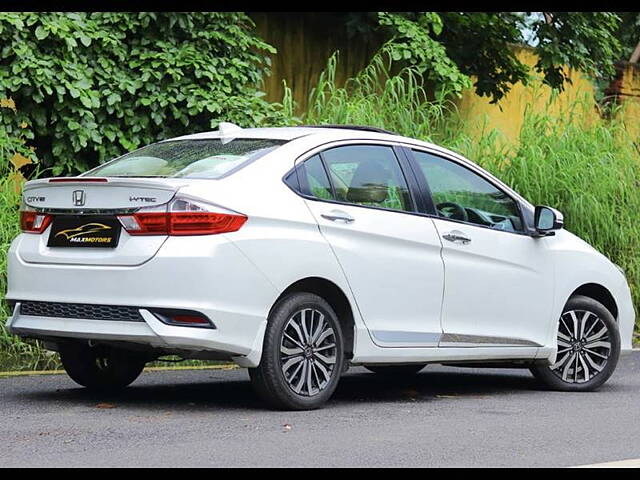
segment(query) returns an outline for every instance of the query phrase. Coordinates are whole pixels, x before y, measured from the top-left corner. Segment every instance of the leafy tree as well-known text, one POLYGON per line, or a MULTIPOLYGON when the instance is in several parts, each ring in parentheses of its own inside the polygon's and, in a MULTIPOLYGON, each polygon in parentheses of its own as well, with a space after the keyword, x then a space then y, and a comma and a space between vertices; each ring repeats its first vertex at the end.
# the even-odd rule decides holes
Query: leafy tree
POLYGON ((280 122, 281 114, 277 105, 267 104, 257 87, 269 68, 268 53, 275 51, 253 33, 253 23, 245 14, 236 12, 160 13, 91 12, 75 13, 44 13, 0 12, 0 98, 10 99, 19 105, 18 113, 1 109, 0 120, 8 134, 16 133, 16 124, 26 125, 21 134, 31 142, 44 166, 52 166, 54 174, 72 173, 94 166, 99 162, 158 139, 210 129, 222 120, 248 125, 280 122), (16 123, 15 115, 23 119, 16 123))
POLYGON ((387 53, 392 61, 407 63, 411 65, 427 79, 432 82, 446 92, 461 93, 463 88, 472 87, 469 77, 465 75, 448 55, 443 44, 436 40, 443 30, 442 18, 434 12, 425 12, 411 19, 401 15, 380 12, 378 18, 379 24, 391 32, 391 40, 381 49, 387 53))
POLYGON ((511 46, 526 43, 525 33, 529 32, 539 58, 534 70, 542 75, 545 83, 560 91, 569 80, 563 66, 576 68, 594 76, 609 77, 614 73, 613 64, 620 56, 620 44, 615 35, 621 18, 615 14, 604 12, 397 12, 381 14, 376 18, 370 14, 347 14, 346 24, 351 31, 366 35, 382 30, 386 32, 399 53, 393 58, 420 64, 426 72, 432 72, 430 79, 457 92, 464 76, 474 76, 476 92, 497 102, 518 82, 527 82, 531 69, 519 60, 511 46), (419 49, 403 59, 404 51, 414 48, 419 49), (420 54, 420 44, 425 46, 420 54))
POLYGON ((539 42, 537 49, 539 59, 535 67, 537 71, 543 73, 545 82, 553 87, 562 89, 564 82, 568 81, 562 65, 567 65, 598 78, 612 77, 615 73, 614 64, 621 52, 619 42, 614 35, 621 19, 613 13, 607 12, 546 12, 544 19, 540 19, 534 23, 533 30, 539 42))
POLYGON ((622 46, 622 51, 621 60, 629 60, 633 52, 640 41, 640 12, 614 12, 622 19, 615 34, 622 46))

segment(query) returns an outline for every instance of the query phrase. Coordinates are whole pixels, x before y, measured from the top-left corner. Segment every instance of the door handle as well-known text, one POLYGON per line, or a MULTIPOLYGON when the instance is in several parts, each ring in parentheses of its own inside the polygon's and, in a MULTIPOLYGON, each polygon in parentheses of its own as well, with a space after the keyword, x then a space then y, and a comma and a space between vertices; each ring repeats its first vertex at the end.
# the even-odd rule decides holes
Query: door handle
POLYGON ((460 231, 454 230, 443 235, 443 238, 451 242, 458 243, 465 245, 470 243, 472 239, 460 231))
POLYGON ((322 218, 332 221, 339 221, 347 223, 352 223, 356 220, 347 213, 339 210, 334 210, 326 214, 321 214, 322 218))

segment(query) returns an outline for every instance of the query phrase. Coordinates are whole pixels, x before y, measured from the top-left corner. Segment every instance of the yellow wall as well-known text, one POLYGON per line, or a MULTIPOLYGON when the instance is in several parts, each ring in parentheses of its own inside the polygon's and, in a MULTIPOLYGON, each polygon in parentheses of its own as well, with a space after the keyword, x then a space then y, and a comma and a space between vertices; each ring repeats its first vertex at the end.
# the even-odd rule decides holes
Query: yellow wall
POLYGON ((623 103, 626 129, 637 139, 640 145, 640 64, 627 64, 624 66, 620 94, 621 102, 623 103))
POLYGON ((297 103, 297 114, 306 111, 308 96, 311 90, 317 83, 320 73, 325 70, 329 58, 335 51, 340 51, 336 74, 337 85, 342 85, 346 79, 353 77, 366 66, 373 55, 381 47, 382 41, 374 37, 364 37, 360 35, 349 36, 343 21, 337 21, 335 15, 329 12, 300 12, 293 16, 290 12, 251 12, 250 16, 256 25, 256 33, 264 40, 277 49, 277 54, 271 56, 271 75, 265 79, 264 86, 267 100, 271 102, 281 102, 284 94, 283 79, 292 91, 293 98, 297 103))
MULTIPOLYGON (((531 78, 527 85, 520 83, 512 86, 510 91, 496 104, 491 104, 491 98, 478 96, 473 89, 466 90, 456 104, 465 129, 474 136, 478 135, 483 131, 497 130, 505 143, 512 143, 517 140, 521 129, 525 110, 528 106, 536 111, 549 111, 554 114, 559 114, 578 99, 584 99, 593 104, 594 88, 591 82, 578 71, 569 69, 568 74, 571 79, 572 84, 566 84, 563 93, 555 92, 549 87, 542 83, 541 76, 532 69, 531 78)), ((536 56, 529 48, 518 48, 517 55, 520 60, 532 68, 536 62, 536 56)), ((594 120, 597 116, 596 109, 592 111, 587 108, 587 112, 592 113, 594 120)))

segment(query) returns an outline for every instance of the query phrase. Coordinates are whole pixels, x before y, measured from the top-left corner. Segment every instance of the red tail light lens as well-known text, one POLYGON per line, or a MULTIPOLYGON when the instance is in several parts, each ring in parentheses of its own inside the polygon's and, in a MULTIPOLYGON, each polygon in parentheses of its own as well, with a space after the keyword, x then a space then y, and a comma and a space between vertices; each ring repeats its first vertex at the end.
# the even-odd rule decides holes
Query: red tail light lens
POLYGON ((239 230, 246 221, 248 217, 237 214, 210 210, 215 207, 198 202, 182 199, 176 199, 171 203, 166 211, 158 211, 154 207, 151 211, 142 209, 134 214, 117 216, 125 230, 131 235, 167 235, 176 236, 199 235, 207 235, 233 232, 239 230))
POLYGON ((20 226, 22 231, 26 233, 31 233, 40 234, 45 231, 51 222, 51 215, 39 213, 34 211, 22 210, 20 213, 20 226))

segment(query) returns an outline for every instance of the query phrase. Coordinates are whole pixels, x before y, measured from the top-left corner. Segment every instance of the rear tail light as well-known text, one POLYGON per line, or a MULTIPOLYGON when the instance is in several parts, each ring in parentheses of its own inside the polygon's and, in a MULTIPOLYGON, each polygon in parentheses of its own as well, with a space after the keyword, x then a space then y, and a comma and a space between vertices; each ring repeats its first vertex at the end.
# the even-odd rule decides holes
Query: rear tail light
POLYGON ((35 211, 31 210, 27 207, 23 207, 20 213, 20 226, 22 231, 26 233, 31 233, 40 234, 45 231, 51 222, 52 217, 48 214, 39 213, 35 211))
POLYGON ((159 209, 159 207, 143 208, 130 215, 118 215, 118 219, 126 231, 131 235, 168 235, 175 236, 198 235, 206 235, 233 232, 239 230, 246 221, 248 217, 232 212, 226 211, 220 208, 201 202, 181 198, 177 198, 166 207, 159 209))

